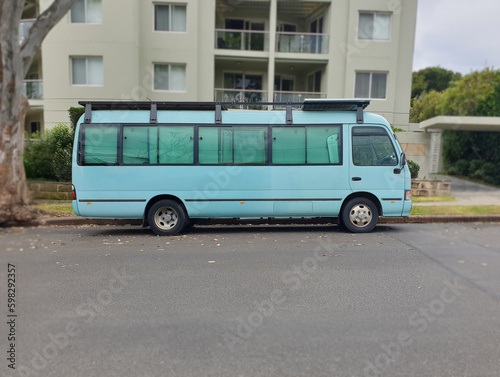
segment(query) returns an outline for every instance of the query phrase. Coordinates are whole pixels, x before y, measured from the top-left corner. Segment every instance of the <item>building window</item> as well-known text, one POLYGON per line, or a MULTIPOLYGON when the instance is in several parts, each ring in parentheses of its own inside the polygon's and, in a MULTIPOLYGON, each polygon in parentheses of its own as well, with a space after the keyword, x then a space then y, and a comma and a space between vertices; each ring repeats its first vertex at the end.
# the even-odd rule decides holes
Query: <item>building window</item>
POLYGON ((361 12, 359 14, 358 35, 358 39, 365 40, 386 40, 386 41, 390 39, 391 25, 391 13, 377 13, 361 12))
POLYGON ((169 31, 186 32, 186 5, 159 4, 155 4, 154 9, 155 14, 154 25, 156 31, 169 31))
POLYGON ((355 81, 355 98, 362 98, 385 99, 386 97, 387 77, 387 73, 361 72, 357 72, 355 81))
POLYGON ((154 64, 154 90, 184 92, 186 89, 186 65, 170 64, 154 64))
POLYGON ((74 85, 103 86, 103 57, 71 57, 72 73, 72 84, 74 85))
POLYGON ((91 23, 102 24, 102 0, 80 0, 75 3, 75 5, 71 8, 70 17, 72 23, 91 23))

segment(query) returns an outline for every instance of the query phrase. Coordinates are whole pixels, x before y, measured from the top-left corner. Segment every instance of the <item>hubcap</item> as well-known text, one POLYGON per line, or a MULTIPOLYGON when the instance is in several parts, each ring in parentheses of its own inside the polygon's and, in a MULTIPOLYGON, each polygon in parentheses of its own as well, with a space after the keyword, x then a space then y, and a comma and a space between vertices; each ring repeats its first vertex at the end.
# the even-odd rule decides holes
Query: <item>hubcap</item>
POLYGON ((168 207, 162 207, 157 210, 154 216, 154 220, 157 227, 161 229, 166 230, 170 229, 176 226, 178 219, 177 213, 172 208, 168 207))
POLYGON ((358 204, 353 206, 350 212, 349 216, 350 222, 354 225, 358 227, 365 227, 371 223, 372 219, 372 213, 371 209, 367 206, 363 204, 358 204))

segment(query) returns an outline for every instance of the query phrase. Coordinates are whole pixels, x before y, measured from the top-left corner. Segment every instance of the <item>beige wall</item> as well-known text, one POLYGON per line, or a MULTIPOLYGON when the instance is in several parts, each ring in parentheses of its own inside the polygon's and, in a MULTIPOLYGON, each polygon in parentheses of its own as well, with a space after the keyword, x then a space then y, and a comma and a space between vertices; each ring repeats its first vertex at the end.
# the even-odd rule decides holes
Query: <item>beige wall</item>
MULTIPOLYGON (((322 15, 324 19, 323 32, 329 34, 329 54, 295 54, 270 51, 259 52, 253 51, 215 50, 215 27, 224 27, 224 14, 215 15, 216 0, 185 0, 172 2, 187 4, 187 32, 154 32, 153 0, 103 0, 103 24, 72 24, 68 13, 49 34, 42 46, 42 56, 44 95, 43 102, 45 128, 50 128, 60 122, 68 122, 67 108, 77 105, 78 100, 209 101, 214 99, 214 88, 222 87, 223 71, 258 72, 264 76, 263 89, 271 88, 274 81, 269 75, 287 75, 295 77, 296 86, 305 87, 307 73, 322 70, 322 90, 328 98, 353 98, 355 71, 373 71, 388 72, 387 100, 373 100, 368 110, 383 115, 394 125, 407 124, 408 118, 417 0, 336 0, 325 4, 313 14, 295 19, 299 31, 308 31, 310 21, 322 15), (357 37, 358 17, 359 11, 392 11, 391 41, 359 41, 357 37), (71 85, 71 56, 103 56, 104 85, 95 87, 71 85), (153 63, 174 63, 186 65, 186 90, 182 92, 153 91, 153 63)), ((281 21, 279 0, 270 0, 269 7, 259 7, 255 14, 239 14, 237 8, 231 15, 265 20, 267 29, 277 22, 268 18, 273 4, 278 6, 277 20, 281 21)), ((53 0, 40 0, 40 11, 44 10, 53 0)))

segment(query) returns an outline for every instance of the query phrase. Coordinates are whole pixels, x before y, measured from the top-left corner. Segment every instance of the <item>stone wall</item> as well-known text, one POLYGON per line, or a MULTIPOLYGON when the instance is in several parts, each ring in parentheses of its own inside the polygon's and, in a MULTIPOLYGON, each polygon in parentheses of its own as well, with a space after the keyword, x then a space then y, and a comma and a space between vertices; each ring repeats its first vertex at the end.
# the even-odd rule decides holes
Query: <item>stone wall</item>
POLYGON ((72 187, 71 183, 55 182, 30 181, 28 183, 29 189, 32 199, 37 200, 72 200, 72 187))
POLYGON ((447 180, 418 180, 412 180, 411 190, 412 192, 412 196, 451 196, 451 181, 447 180))

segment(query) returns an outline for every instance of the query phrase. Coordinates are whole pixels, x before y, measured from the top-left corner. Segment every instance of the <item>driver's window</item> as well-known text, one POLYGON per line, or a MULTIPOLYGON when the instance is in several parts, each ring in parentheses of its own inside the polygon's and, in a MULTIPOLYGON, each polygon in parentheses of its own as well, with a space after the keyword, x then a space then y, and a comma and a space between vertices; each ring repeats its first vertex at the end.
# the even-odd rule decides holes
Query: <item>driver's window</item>
POLYGON ((397 161, 396 152, 389 136, 384 128, 380 127, 367 127, 360 126, 352 128, 352 155, 354 165, 361 166, 393 166, 397 165, 397 161))

